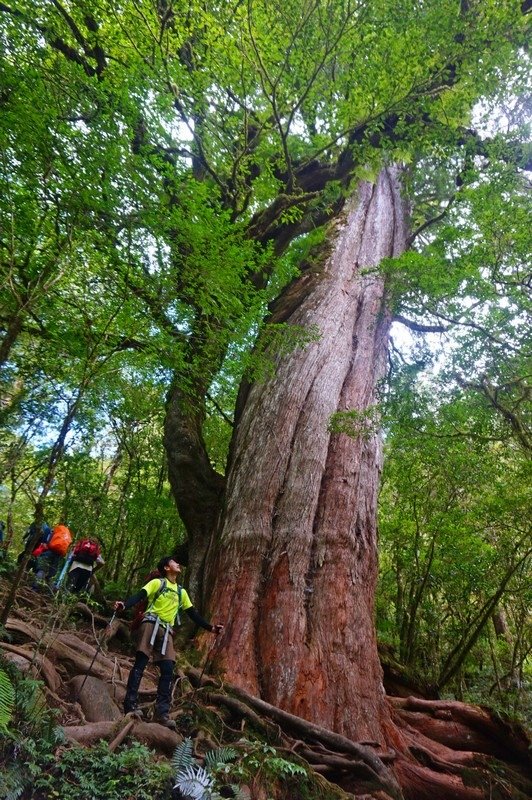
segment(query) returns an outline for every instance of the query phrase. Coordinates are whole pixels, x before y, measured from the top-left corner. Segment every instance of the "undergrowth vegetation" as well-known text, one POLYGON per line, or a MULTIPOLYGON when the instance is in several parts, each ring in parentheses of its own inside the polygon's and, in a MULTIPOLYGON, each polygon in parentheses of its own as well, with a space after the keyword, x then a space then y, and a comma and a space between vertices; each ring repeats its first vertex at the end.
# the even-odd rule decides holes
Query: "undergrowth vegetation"
POLYGON ((47 707, 41 682, 25 676, 11 664, 4 662, 0 668, 0 796, 4 800, 131 800, 161 800, 170 796, 171 770, 169 765, 155 760, 150 750, 135 742, 112 753, 105 741, 91 748, 67 747, 62 729, 58 724, 56 711, 47 707))
MULTIPOLYGON (((42 683, 22 673, 9 661, 0 662, 0 799, 5 800, 136 800, 248 800, 251 791, 267 791, 270 798, 290 797, 294 800, 339 800, 345 796, 342 790, 329 784, 314 773, 295 755, 287 757, 274 746, 253 736, 234 736, 234 743, 209 749, 202 755, 197 755, 197 745, 192 737, 185 735, 169 761, 138 742, 133 741, 114 750, 103 740, 89 748, 68 743, 58 719, 59 712, 47 706, 42 683)), ((199 703, 196 717, 186 714, 182 718, 183 733, 206 730, 213 739, 221 734, 222 722, 199 703)))

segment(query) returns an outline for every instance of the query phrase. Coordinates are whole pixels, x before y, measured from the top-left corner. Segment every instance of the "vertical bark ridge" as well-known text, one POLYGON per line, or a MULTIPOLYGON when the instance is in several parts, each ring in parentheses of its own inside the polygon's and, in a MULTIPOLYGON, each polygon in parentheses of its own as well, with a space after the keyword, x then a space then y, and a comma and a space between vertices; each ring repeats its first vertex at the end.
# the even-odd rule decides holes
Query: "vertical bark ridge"
MULTIPOLYGON (((378 736, 379 722, 383 714, 382 699, 373 687, 382 684, 378 659, 368 657, 376 648, 373 621, 373 596, 377 570, 375 514, 380 463, 380 444, 377 434, 352 440, 338 434, 332 438, 319 506, 321 515, 317 525, 315 557, 318 561, 313 598, 313 616, 318 622, 310 643, 307 666, 301 672, 298 713, 307 716, 325 704, 313 689, 313 682, 305 679, 305 670, 311 675, 322 661, 322 650, 330 653, 329 675, 337 677, 338 692, 334 708, 322 711, 333 716, 332 727, 341 732, 356 730, 366 736, 378 736), (336 625, 327 627, 322 624, 327 612, 336 625), (340 679, 345 670, 350 670, 350 681, 340 679), (335 579, 335 592, 326 591, 335 579)), ((374 403, 376 382, 383 372, 390 318, 383 310, 383 288, 381 279, 368 276, 363 282, 363 315, 357 325, 359 336, 351 370, 343 388, 340 409, 353 408, 362 410, 374 403)), ((380 249, 374 247, 375 237, 387 221, 378 213, 369 218, 359 258, 361 268, 377 263, 382 257, 395 254, 397 245, 396 214, 380 249)), ((388 173, 384 173, 380 189, 387 198, 384 215, 395 209, 396 201, 388 173)))
MULTIPOLYGON (((361 353, 360 343, 362 336, 356 332, 362 327, 370 330, 377 316, 374 302, 368 304, 366 294, 372 283, 372 279, 361 279, 366 284, 361 295, 357 288, 355 300, 355 310, 352 316, 352 335, 344 338, 351 340, 352 351, 349 355, 348 363, 340 391, 340 397, 337 407, 340 411, 352 408, 363 410, 369 405, 367 385, 362 384, 358 391, 362 393, 362 398, 357 397, 352 391, 346 391, 352 376, 356 374, 358 382, 365 373, 356 367, 358 358, 373 358, 372 354, 361 353)), ((313 527, 314 545, 313 549, 315 558, 319 544, 327 545, 327 529, 324 530, 322 508, 327 502, 328 481, 331 473, 335 471, 334 460, 331 468, 331 456, 335 451, 334 436, 329 445, 326 464, 321 481, 319 505, 320 512, 313 527)), ((311 702, 315 708, 329 692, 323 682, 317 682, 312 678, 313 691, 310 699, 306 680, 303 684, 303 691, 297 692, 298 680, 288 689, 291 694, 299 694, 299 712, 308 717, 309 710, 304 708, 311 702)), ((346 531, 339 530, 337 525, 334 531, 336 552, 338 552, 340 569, 343 554, 351 545, 346 531)), ((294 671, 300 676, 305 674, 313 651, 312 643, 316 636, 306 636, 307 652, 300 663, 294 671)), ((368 212, 364 220, 361 240, 361 256, 360 261, 363 267, 366 260, 363 253, 362 244, 368 236, 368 225, 373 220, 368 212)), ((342 631, 349 629, 349 617, 339 608, 337 630, 342 631)), ((354 470, 349 493, 350 498, 358 496, 359 473, 354 470)), ((333 640, 329 660, 334 661, 336 652, 345 650, 345 644, 343 640, 337 641, 333 640)), ((333 585, 332 580, 330 585, 306 587, 307 591, 311 589, 326 596, 331 594, 330 589, 333 585)), ((314 616, 314 602, 306 605, 310 627, 314 616)), ((322 654, 318 651, 317 662, 311 671, 313 675, 320 672, 322 654)), ((315 572, 324 567, 326 555, 313 565, 315 572)), ((335 503, 342 503, 343 493, 335 486, 335 503)), ((326 631, 321 630, 318 622, 317 630, 320 634, 319 639, 322 641, 326 631)), ((347 443, 351 449, 359 447, 359 441, 347 443)), ((326 613, 325 607, 318 619, 323 619, 326 613)), ((347 508, 340 516, 345 518, 349 512, 347 508)), ((343 482, 349 484, 348 478, 343 477, 343 482)), ((337 705, 340 709, 344 703, 340 701, 337 705)), ((353 287, 346 287, 345 291, 350 291, 353 287)), ((346 255, 341 251, 340 258, 346 255)), ((282 698, 281 702, 286 702, 286 698, 282 698)), ((336 718, 334 724, 339 725, 336 718)), ((360 453, 356 460, 360 460, 360 453)), ((385 251, 383 255, 390 254, 385 251)), ((373 236, 373 230, 369 235, 373 236)))
POLYGON ((383 277, 371 270, 383 257, 397 255, 404 246, 404 226, 397 171, 384 168, 375 186, 364 182, 333 230, 331 250, 320 276, 309 288, 289 317, 290 324, 318 326, 321 339, 281 359, 274 379, 250 386, 233 443, 234 456, 228 477, 225 512, 214 572, 213 606, 228 622, 220 659, 229 680, 283 708, 354 738, 382 740, 382 723, 387 716, 373 625, 373 597, 377 570, 375 514, 380 463, 380 442, 376 430, 355 438, 329 431, 330 416, 338 411, 365 411, 376 403, 376 386, 384 371, 390 316, 385 310, 383 277))

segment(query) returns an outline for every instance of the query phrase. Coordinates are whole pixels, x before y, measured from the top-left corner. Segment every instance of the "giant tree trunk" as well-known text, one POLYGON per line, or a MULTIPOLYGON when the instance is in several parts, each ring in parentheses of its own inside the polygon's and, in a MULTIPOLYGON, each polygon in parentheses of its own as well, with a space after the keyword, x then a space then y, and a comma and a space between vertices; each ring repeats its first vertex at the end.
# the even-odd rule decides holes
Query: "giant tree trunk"
POLYGON ((164 440, 168 461, 168 472, 173 494, 181 517, 186 527, 189 541, 189 587, 192 597, 198 600, 201 596, 205 557, 215 529, 226 480, 214 470, 209 460, 202 434, 205 413, 202 396, 206 393, 207 386, 193 387, 191 393, 197 404, 191 403, 177 378, 168 394, 164 427, 164 440))
POLYGON ((376 505, 381 465, 380 435, 370 424, 358 437, 328 431, 332 414, 353 409, 362 415, 378 402, 378 383, 385 373, 390 322, 382 276, 371 269, 384 258, 399 255, 405 248, 405 221, 396 168, 384 168, 375 185, 364 182, 331 231, 328 248, 320 265, 309 268, 280 298, 272 319, 319 329, 319 340, 281 359, 274 378, 249 387, 236 428, 218 547, 210 562, 211 607, 227 626, 218 656, 229 681, 275 705, 357 740, 383 741, 389 718, 385 701, 374 626, 374 598, 377 569, 376 505))
POLYGON ((227 625, 212 653, 230 683, 287 713, 293 725, 297 715, 343 739, 370 744, 364 749, 380 755, 371 781, 342 772, 344 761, 333 760, 339 772, 330 777, 356 796, 404 798, 408 800, 484 800, 495 796, 493 787, 507 785, 515 798, 525 799, 524 752, 513 756, 514 741, 492 768, 489 714, 457 704, 425 705, 411 698, 395 701, 385 698, 374 627, 374 598, 377 569, 376 507, 382 452, 372 410, 379 400, 378 384, 385 372, 390 321, 383 278, 374 267, 385 257, 400 255, 405 246, 405 210, 401 201, 398 169, 386 168, 373 186, 364 182, 330 231, 319 258, 313 257, 274 305, 271 321, 319 329, 319 340, 278 359, 275 378, 241 388, 225 486, 219 476, 212 482, 198 417, 188 414, 176 394, 170 397, 165 435, 175 495, 195 548, 199 543, 211 615, 227 625), (332 415, 353 410, 353 436, 329 429, 332 415), (400 790, 382 766, 389 749, 372 750, 372 745, 392 747, 392 768, 400 790), (220 523, 215 541, 207 544, 217 517, 220 523))

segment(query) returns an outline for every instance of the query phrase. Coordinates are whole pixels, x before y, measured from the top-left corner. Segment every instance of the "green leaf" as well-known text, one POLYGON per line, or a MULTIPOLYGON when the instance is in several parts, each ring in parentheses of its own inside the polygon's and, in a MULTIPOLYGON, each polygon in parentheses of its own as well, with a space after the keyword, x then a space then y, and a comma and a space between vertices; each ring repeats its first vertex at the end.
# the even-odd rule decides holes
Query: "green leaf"
POLYGON ((12 717, 16 699, 15 690, 12 682, 8 675, 4 670, 0 668, 0 729, 6 729, 12 717))

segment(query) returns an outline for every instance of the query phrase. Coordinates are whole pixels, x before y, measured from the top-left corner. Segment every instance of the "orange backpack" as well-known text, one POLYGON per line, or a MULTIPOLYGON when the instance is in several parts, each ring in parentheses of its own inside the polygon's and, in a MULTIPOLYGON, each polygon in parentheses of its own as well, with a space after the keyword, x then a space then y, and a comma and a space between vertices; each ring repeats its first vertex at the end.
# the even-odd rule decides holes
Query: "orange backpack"
POLYGON ((59 524, 53 528, 51 537, 48 543, 48 549, 64 557, 67 553, 69 547, 72 542, 72 535, 67 526, 59 524))

